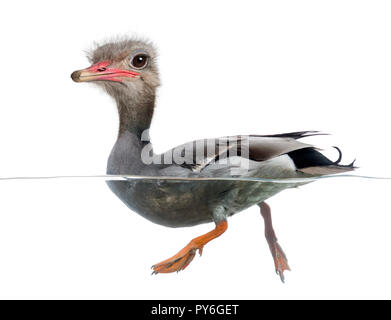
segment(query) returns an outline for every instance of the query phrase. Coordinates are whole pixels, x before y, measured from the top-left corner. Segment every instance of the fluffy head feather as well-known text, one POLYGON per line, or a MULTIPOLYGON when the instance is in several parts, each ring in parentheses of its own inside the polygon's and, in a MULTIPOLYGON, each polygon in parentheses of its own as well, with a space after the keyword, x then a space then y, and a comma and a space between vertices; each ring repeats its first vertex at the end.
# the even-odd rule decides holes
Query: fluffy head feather
POLYGON ((127 77, 121 78, 121 81, 92 81, 104 89, 108 94, 114 98, 117 104, 120 118, 120 132, 128 128, 140 135, 144 129, 148 129, 152 118, 157 87, 160 85, 159 74, 156 60, 157 56, 156 50, 150 41, 144 40, 121 37, 98 44, 95 44, 94 48, 87 53, 87 57, 93 65, 105 61, 110 61, 108 67, 133 72, 137 72, 138 77, 127 77), (147 56, 148 61, 145 67, 141 68, 135 68, 131 61, 139 54, 147 56))

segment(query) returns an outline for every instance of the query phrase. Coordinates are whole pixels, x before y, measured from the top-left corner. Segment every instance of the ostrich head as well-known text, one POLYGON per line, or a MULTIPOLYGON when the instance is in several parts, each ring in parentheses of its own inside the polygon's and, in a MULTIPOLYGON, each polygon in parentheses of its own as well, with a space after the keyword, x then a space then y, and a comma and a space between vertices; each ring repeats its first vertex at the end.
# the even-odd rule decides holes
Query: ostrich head
POLYGON ((153 113, 156 89, 159 85, 159 77, 156 62, 156 54, 152 45, 145 41, 126 39, 109 42, 98 46, 88 54, 88 58, 92 64, 89 68, 76 71, 71 74, 71 78, 76 82, 92 82, 102 87, 108 94, 114 98, 117 103, 120 119, 120 132, 126 129, 138 134, 149 127, 153 113))

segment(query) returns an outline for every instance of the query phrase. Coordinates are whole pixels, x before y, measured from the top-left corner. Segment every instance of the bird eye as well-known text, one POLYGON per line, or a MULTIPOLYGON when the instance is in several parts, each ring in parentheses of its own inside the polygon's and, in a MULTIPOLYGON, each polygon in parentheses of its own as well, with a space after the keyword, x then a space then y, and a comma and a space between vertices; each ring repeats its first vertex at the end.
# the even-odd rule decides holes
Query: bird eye
POLYGON ((137 54, 139 55, 134 56, 131 61, 131 66, 135 68, 136 69, 140 69, 145 68, 148 62, 149 57, 145 54, 137 54))

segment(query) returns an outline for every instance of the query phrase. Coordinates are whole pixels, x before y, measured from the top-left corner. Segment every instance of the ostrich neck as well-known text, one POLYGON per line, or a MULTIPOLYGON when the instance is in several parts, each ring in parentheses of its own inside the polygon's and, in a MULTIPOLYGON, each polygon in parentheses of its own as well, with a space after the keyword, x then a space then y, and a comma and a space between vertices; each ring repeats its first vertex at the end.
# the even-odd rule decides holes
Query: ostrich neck
POLYGON ((132 97, 123 97, 120 99, 116 99, 119 115, 119 132, 117 140, 108 159, 107 174, 137 174, 146 166, 141 157, 143 148, 147 146, 153 153, 149 140, 148 130, 150 127, 154 109, 155 95, 150 97, 141 99, 136 99, 132 97))
POLYGON ((142 99, 138 99, 131 97, 123 97, 119 99, 116 99, 119 116, 119 136, 125 132, 128 131, 141 139, 144 131, 149 129, 151 124, 152 119, 154 110, 155 96, 153 96, 146 98, 142 99))

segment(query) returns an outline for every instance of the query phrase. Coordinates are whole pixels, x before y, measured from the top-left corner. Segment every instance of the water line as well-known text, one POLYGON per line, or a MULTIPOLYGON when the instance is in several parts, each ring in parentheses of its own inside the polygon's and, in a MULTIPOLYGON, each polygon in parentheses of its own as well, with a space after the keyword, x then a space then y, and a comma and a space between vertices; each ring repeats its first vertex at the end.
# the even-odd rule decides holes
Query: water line
POLYGON ((336 174, 337 175, 327 175, 315 177, 291 178, 286 178, 274 179, 254 177, 186 177, 164 176, 153 176, 131 175, 69 175, 47 176, 24 176, 4 177, 0 177, 0 181, 10 181, 15 180, 19 181, 30 180, 42 180, 65 179, 100 179, 110 181, 117 180, 121 181, 134 180, 151 180, 182 181, 233 181, 256 182, 288 183, 302 183, 315 181, 324 179, 337 178, 355 178, 377 180, 391 180, 391 177, 345 174, 340 175, 336 174))

